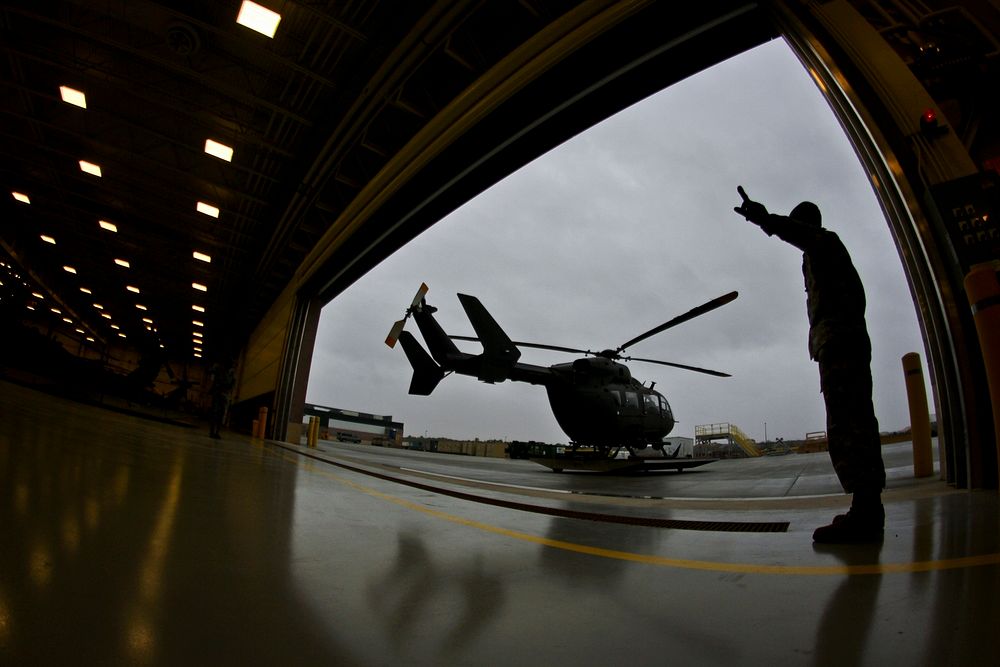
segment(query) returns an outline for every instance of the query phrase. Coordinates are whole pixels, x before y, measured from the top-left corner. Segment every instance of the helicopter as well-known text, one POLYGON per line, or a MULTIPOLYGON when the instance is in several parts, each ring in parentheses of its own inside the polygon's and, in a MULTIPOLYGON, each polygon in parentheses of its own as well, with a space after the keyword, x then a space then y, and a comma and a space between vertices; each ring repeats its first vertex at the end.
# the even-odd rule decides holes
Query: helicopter
POLYGON ((673 412, 665 396, 654 389, 655 382, 646 385, 633 377, 624 362, 634 361, 657 364, 720 377, 731 377, 727 373, 683 364, 623 355, 626 349, 654 335, 716 309, 736 299, 739 292, 732 291, 679 315, 615 348, 596 351, 511 340, 477 297, 459 293, 458 298, 477 336, 448 335, 432 315, 438 310, 426 302, 429 287, 423 282, 402 319, 394 323, 385 342, 391 348, 400 343, 413 370, 409 393, 413 395, 430 395, 441 380, 449 373, 471 376, 490 384, 509 380, 544 386, 556 421, 569 438, 571 451, 589 452, 595 458, 614 457, 623 446, 634 455, 649 445, 662 450, 664 437, 670 433, 675 424, 673 412), (585 355, 571 362, 542 366, 520 362, 520 348, 530 348, 585 355), (484 349, 479 355, 461 352, 454 341, 479 342, 484 349), (404 326, 410 317, 414 319, 427 346, 427 351, 404 326))

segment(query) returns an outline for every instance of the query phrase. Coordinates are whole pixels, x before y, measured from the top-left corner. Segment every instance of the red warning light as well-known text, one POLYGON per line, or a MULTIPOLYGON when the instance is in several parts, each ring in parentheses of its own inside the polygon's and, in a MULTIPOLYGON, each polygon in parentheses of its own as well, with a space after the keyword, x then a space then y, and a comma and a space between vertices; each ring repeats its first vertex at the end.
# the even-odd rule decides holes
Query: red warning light
POLYGON ((922 113, 920 117, 920 129, 921 133, 927 136, 934 137, 940 136, 947 133, 947 127, 940 125, 937 113, 933 108, 927 108, 922 113))

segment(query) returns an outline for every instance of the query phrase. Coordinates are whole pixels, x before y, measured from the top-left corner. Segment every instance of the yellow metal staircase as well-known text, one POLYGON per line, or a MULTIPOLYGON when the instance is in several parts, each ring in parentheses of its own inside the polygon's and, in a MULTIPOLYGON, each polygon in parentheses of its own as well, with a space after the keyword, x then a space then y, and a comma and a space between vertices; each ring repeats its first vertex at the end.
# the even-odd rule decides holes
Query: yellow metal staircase
POLYGON ((730 423, 719 423, 713 424, 699 425, 695 427, 695 433, 696 445, 713 443, 717 440, 723 440, 731 446, 737 446, 749 457, 758 457, 762 455, 761 450, 757 447, 756 442, 734 424, 730 423))

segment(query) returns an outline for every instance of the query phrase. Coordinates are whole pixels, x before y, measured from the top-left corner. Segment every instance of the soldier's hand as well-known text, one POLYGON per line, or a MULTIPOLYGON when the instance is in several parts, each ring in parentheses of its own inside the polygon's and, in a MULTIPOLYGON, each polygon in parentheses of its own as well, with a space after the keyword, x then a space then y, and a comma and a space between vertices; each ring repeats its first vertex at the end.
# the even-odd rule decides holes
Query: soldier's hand
POLYGON ((742 186, 738 186, 738 192, 742 199, 741 206, 734 207, 734 211, 743 216, 749 221, 756 224, 766 221, 769 214, 764 205, 749 198, 742 186))

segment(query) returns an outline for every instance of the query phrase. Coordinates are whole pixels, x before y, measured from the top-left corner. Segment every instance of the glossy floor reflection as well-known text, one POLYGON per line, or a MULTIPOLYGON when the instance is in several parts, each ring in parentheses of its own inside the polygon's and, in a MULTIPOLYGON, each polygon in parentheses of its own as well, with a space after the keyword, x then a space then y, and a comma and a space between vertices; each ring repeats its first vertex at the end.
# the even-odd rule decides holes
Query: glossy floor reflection
MULTIPOLYGON (((861 664, 968 665, 997 664, 1000 579, 1000 523, 996 492, 954 493, 938 483, 918 485, 920 493, 887 493, 889 528, 880 546, 815 549, 808 535, 840 499, 795 498, 775 504, 745 502, 740 506, 663 501, 628 508, 622 499, 535 498, 533 502, 578 506, 667 516, 745 521, 781 518, 790 522, 789 532, 763 534, 659 529, 556 517, 482 505, 349 470, 298 451, 231 435, 214 442, 203 429, 163 424, 70 403, 0 381, 0 664, 222 665, 509 665, 572 664, 794 665, 861 664)), ((362 467, 382 475, 390 468, 371 460, 362 467)), ((514 494, 483 487, 483 494, 514 494)), ((396 464, 394 475, 411 475, 396 464)))

